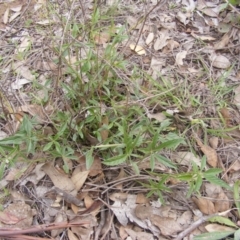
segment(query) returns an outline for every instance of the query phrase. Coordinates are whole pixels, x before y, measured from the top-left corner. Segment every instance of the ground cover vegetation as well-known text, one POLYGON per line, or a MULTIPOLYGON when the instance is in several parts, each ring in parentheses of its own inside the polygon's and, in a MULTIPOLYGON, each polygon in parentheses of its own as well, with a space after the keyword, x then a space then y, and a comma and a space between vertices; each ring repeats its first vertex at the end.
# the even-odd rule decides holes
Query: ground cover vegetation
POLYGON ((239 224, 240 204, 239 199, 240 145, 240 73, 239 69, 240 49, 240 16, 239 1, 220 1, 190 0, 168 1, 162 0, 124 1, 110 0, 34 1, 17 0, 0 2, 0 74, 1 78, 0 99, 1 106, 0 117, 1 128, 0 133, 0 186, 1 190, 0 235, 3 239, 215 239, 240 239, 239 224))

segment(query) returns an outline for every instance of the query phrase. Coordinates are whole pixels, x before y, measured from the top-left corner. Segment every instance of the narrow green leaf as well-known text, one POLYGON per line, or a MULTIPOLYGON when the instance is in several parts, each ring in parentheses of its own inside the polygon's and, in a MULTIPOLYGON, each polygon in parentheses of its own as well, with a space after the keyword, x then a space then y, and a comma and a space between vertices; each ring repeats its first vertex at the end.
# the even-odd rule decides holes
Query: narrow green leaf
POLYGON ((175 139, 167 141, 162 143, 153 150, 155 151, 159 151, 166 148, 169 149, 175 149, 179 144, 184 143, 183 139, 181 138, 177 139, 175 139))
POLYGON ((118 165, 126 161, 127 160, 127 156, 126 154, 124 155, 119 155, 111 158, 107 160, 103 161, 103 165, 104 164, 108 166, 113 166, 118 165))
POLYGON ((222 169, 218 168, 212 168, 210 169, 209 169, 203 173, 205 177, 206 176, 214 176, 222 172, 222 169))
POLYGON ((53 143, 54 142, 50 142, 48 143, 44 146, 43 151, 46 151, 50 149, 53 143))
POLYGON ((0 145, 4 145, 15 144, 20 144, 25 141, 25 136, 21 134, 17 134, 13 136, 10 136, 10 137, 0 140, 0 145))
POLYGON ((214 176, 205 176, 205 179, 210 182, 214 184, 218 185, 225 188, 229 190, 232 190, 232 188, 226 183, 222 180, 214 176))
POLYGON ((240 201, 239 190, 240 180, 239 180, 235 182, 233 190, 234 194, 234 198, 235 204, 237 208, 239 216, 240 216, 240 201))
POLYGON ((91 167, 94 160, 93 153, 93 148, 92 148, 88 151, 87 151, 85 155, 86 159, 86 166, 87 170, 91 168, 89 167, 91 167))
POLYGON ((226 225, 227 226, 233 227, 237 227, 237 225, 227 218, 222 216, 215 216, 211 218, 207 221, 211 222, 215 222, 226 225))
POLYGON ((176 165, 168 159, 165 157, 159 154, 155 154, 155 158, 161 163, 165 166, 172 168, 175 168, 176 170, 176 165))
POLYGON ((240 238, 240 229, 238 229, 234 234, 234 240, 239 240, 240 238))
POLYGON ((234 233, 234 231, 228 231, 224 232, 216 232, 204 233, 194 237, 193 239, 196 240, 219 240, 224 238, 234 233))

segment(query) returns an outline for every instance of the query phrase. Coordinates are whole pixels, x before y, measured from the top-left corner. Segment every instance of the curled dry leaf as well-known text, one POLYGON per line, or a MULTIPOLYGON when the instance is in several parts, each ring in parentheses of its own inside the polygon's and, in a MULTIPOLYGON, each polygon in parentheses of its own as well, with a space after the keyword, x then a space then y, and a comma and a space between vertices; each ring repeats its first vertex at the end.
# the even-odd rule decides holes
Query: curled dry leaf
POLYGON ((185 14, 179 11, 176 17, 177 17, 177 19, 185 25, 188 24, 189 20, 189 18, 188 14, 185 14))
POLYGON ((175 234, 181 231, 182 229, 180 225, 177 221, 172 218, 168 217, 161 217, 157 215, 153 214, 154 215, 150 216, 150 221, 155 225, 161 230, 161 234, 165 236, 167 236, 175 234))
POLYGON ((59 171, 50 163, 45 163, 42 168, 45 173, 49 176, 53 183, 55 187, 56 187, 71 194, 71 195, 76 196, 77 192, 75 188, 75 185, 71 179, 69 179, 67 175, 59 171))
POLYGON ((221 55, 216 55, 214 52, 210 57, 210 61, 211 61, 213 66, 220 69, 225 69, 229 67, 230 67, 231 64, 229 60, 225 56, 221 55))
POLYGON ((230 38, 228 34, 225 34, 220 41, 214 44, 214 49, 217 49, 215 50, 220 49, 226 47, 226 46, 229 42, 230 38))
POLYGON ((213 214, 216 212, 215 209, 213 202, 208 199, 202 197, 198 198, 194 197, 192 199, 193 201, 197 206, 201 212, 208 215, 213 214))
POLYGON ((164 114, 160 112, 158 113, 152 113, 154 114, 148 113, 147 116, 149 119, 154 119, 160 122, 164 121, 166 118, 165 114, 164 114))
POLYGON ((213 41, 217 39, 215 38, 210 36, 204 35, 200 36, 202 35, 197 35, 193 32, 191 32, 191 34, 194 38, 204 41, 213 41))
POLYGON ((187 55, 187 51, 184 51, 177 53, 176 58, 176 63, 179 65, 183 65, 183 60, 186 56, 187 55))
POLYGON ((203 144, 200 139, 196 138, 197 143, 199 146, 202 152, 206 155, 207 161, 208 164, 213 167, 217 167, 218 162, 218 158, 217 153, 214 149, 208 146, 203 144))
POLYGON ((209 140, 209 142, 210 146, 214 149, 217 149, 219 140, 218 137, 211 137, 209 140))

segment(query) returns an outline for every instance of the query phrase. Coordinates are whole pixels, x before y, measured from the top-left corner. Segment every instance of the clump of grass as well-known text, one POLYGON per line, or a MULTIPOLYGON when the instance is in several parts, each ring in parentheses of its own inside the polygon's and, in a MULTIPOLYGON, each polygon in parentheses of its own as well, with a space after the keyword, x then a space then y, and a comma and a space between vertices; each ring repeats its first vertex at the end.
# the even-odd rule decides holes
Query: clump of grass
MULTIPOLYGON (((154 172, 156 161, 169 168, 177 170, 177 165, 161 152, 165 150, 174 150, 182 145, 186 146, 185 135, 176 128, 172 126, 174 121, 173 117, 161 122, 149 119, 147 112, 159 105, 164 108, 171 105, 180 110, 190 104, 197 108, 201 107, 199 102, 186 88, 179 88, 181 83, 173 84, 165 78, 159 75, 159 79, 154 79, 136 65, 125 58, 121 50, 126 47, 123 43, 129 36, 125 24, 118 27, 114 19, 119 12, 116 6, 101 13, 99 6, 95 2, 91 17, 83 22, 75 20, 73 14, 67 17, 58 15, 62 25, 60 29, 62 33, 60 40, 51 49, 55 61, 58 65, 58 75, 52 82, 52 90, 48 89, 48 93, 42 104, 47 105, 52 105, 56 108, 50 118, 50 123, 52 130, 52 134, 44 135, 42 129, 37 128, 38 123, 33 119, 24 118, 20 129, 16 134, 5 139, 0 142, 0 150, 2 155, 7 155, 13 164, 19 156, 24 154, 28 155, 41 151, 46 152, 50 159, 62 158, 64 165, 64 169, 68 174, 69 170, 66 159, 76 160, 76 151, 86 157, 86 164, 88 168, 93 164, 94 155, 99 155, 106 166, 114 166, 122 164, 133 167, 134 171, 139 174, 138 163, 146 159, 150 159, 149 169, 154 172), (105 47, 96 43, 96 37, 105 31, 109 36, 109 40, 105 47), (142 89, 138 82, 139 78, 143 78, 151 84, 151 89, 142 89), (186 101, 186 97, 192 99, 192 101, 186 101)), ((217 183, 215 175, 220 171, 215 169, 212 173, 206 172, 204 163, 200 168, 194 165, 192 173, 181 173, 171 174, 171 177, 187 182, 190 187, 189 196, 194 192, 198 192, 204 179, 209 180, 208 173, 212 176, 211 181, 217 183)), ((169 190, 165 184, 170 175, 160 174, 160 181, 149 181, 145 186, 151 189, 149 196, 156 192, 163 201, 161 192, 169 190)), ((199 125, 200 121, 193 123, 187 122, 188 126, 199 125)), ((1 166, 0 171, 3 175, 6 161, 1 166)), ((221 185, 226 187, 221 180, 221 185)))

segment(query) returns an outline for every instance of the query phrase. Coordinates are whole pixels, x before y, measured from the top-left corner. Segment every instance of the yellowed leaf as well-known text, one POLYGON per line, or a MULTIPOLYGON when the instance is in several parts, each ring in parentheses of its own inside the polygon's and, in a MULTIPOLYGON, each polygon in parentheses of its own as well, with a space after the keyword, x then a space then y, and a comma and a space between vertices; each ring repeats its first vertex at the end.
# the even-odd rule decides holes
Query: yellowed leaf
POLYGON ((194 197, 192 199, 193 201, 197 206, 201 212, 208 215, 213 214, 216 212, 215 209, 213 202, 208 199, 202 197, 198 198, 194 197))
POLYGON ((146 51, 145 50, 142 46, 133 44, 130 44, 129 46, 131 50, 135 51, 138 55, 146 55, 146 51))
POLYGON ((214 223, 211 224, 209 224, 205 226, 205 229, 209 232, 219 232, 230 231, 234 231, 237 229, 226 226, 214 223))

